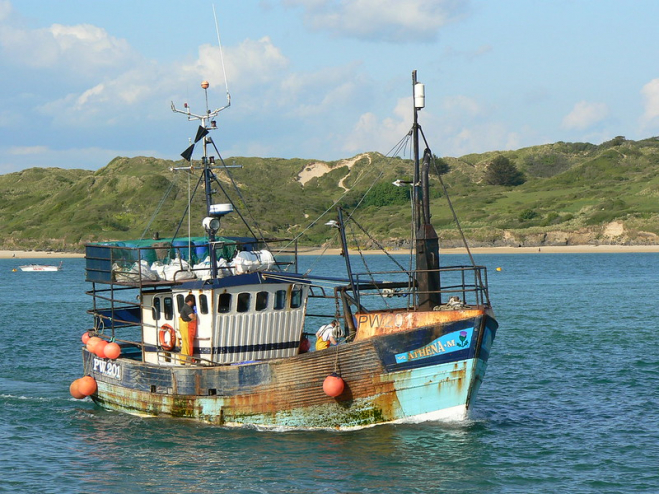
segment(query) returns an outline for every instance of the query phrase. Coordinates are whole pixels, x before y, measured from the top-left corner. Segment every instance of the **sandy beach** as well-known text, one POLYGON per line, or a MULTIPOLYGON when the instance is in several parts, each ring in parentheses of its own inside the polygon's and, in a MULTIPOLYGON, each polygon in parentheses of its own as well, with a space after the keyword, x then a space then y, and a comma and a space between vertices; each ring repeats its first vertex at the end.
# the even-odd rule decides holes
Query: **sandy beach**
MULTIPOLYGON (((659 245, 637 245, 633 246, 619 245, 576 245, 572 246, 513 247, 479 247, 470 249, 473 254, 534 254, 579 253, 641 253, 646 252, 659 253, 659 245)), ((52 259, 83 258, 84 254, 76 253, 12 250, 0 250, 0 259, 14 258, 19 259, 52 259)), ((319 255, 323 253, 331 255, 340 255, 340 249, 299 248, 299 255, 319 255)), ((444 254, 466 254, 466 250, 462 248, 445 248, 440 251, 444 254)), ((407 254, 407 250, 392 250, 391 254, 407 254)), ((365 254, 383 254, 378 250, 364 251, 365 254)))
POLYGON ((0 259, 16 258, 17 259, 55 259, 78 258, 84 257, 84 254, 74 253, 43 251, 34 251, 12 250, 0 250, 0 259))
MULTIPOLYGON (((542 254, 563 253, 612 253, 659 252, 659 245, 638 245, 634 246, 614 245, 576 245, 572 246, 553 246, 531 247, 484 247, 470 248, 471 254, 527 254, 538 253, 542 254)), ((466 249, 462 248, 444 248, 439 251, 444 254, 466 254, 466 249)), ((300 254, 307 255, 318 255, 324 251, 321 249, 306 249, 300 246, 300 254)), ((327 249, 324 253, 335 255, 340 255, 340 249, 327 249)), ((396 254, 405 254, 410 251, 404 250, 393 250, 389 253, 396 254)), ((376 251, 363 251, 367 254, 380 254, 383 252, 378 250, 376 251)))

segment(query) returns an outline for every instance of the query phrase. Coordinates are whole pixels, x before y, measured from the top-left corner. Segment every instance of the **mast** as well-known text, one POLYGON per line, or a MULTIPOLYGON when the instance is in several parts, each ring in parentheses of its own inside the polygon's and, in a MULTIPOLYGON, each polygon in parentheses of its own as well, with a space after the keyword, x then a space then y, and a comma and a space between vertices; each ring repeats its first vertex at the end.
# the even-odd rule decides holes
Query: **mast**
POLYGON ((412 72, 413 94, 413 134, 414 156, 413 218, 416 234, 415 244, 416 254, 417 309, 422 310, 431 310, 436 306, 441 304, 439 268, 439 241, 435 230, 430 221, 429 188, 429 169, 431 157, 431 152, 427 147, 424 151, 423 168, 420 167, 419 152, 419 137, 420 127, 418 123, 418 111, 425 106, 425 86, 417 81, 416 70, 412 72))
MULTIPOLYGON (((177 109, 172 101, 171 106, 172 111, 186 115, 189 121, 196 120, 200 121, 194 141, 181 155, 184 159, 190 163, 189 167, 182 168, 192 171, 193 167, 191 160, 195 145, 201 140, 203 149, 202 162, 202 177, 204 182, 206 205, 206 216, 202 223, 208 235, 209 246, 212 254, 210 259, 215 259, 214 250, 214 244, 220 225, 220 217, 234 210, 231 204, 213 205, 213 197, 212 182, 214 175, 212 168, 215 163, 214 157, 208 155, 208 145, 213 143, 212 138, 208 135, 211 130, 217 130, 217 125, 214 119, 218 113, 230 106, 230 97, 227 90, 227 104, 223 107, 211 110, 208 104, 208 94, 209 82, 204 80, 200 85, 204 89, 206 104, 206 111, 202 114, 195 114, 191 112, 187 103, 184 104, 184 110, 177 109)), ((212 279, 217 277, 217 263, 212 261, 210 266, 212 279)))

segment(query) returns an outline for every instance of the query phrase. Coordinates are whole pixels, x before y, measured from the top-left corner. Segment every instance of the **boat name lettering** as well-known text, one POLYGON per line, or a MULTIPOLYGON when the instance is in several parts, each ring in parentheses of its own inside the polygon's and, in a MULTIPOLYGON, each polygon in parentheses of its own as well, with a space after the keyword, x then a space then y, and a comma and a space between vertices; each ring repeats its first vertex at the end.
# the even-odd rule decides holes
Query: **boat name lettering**
POLYGON ((367 324, 372 327, 400 327, 403 323, 403 316, 400 314, 364 314, 359 316, 358 321, 359 325, 367 324))
POLYGON ((427 345, 411 351, 398 354, 395 355, 396 363, 402 363, 409 362, 442 354, 458 351, 469 347, 471 343, 474 327, 457 332, 453 332, 436 339, 427 345))
POLYGON ((121 366, 117 363, 104 360, 96 358, 93 358, 93 370, 105 376, 120 380, 121 378, 121 366))

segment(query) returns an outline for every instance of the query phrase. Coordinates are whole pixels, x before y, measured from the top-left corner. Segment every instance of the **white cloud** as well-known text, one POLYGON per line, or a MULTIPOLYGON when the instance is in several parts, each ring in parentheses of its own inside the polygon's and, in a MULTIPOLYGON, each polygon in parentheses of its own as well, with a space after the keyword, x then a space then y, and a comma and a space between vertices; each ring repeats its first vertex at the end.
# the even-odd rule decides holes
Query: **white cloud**
POLYGON ((399 99, 393 111, 394 116, 379 120, 375 114, 368 112, 361 115, 351 131, 343 139, 342 150, 351 153, 356 153, 366 151, 376 151, 386 154, 408 133, 412 125, 411 97, 399 99))
POLYGON ((35 155, 47 153, 50 149, 46 146, 36 145, 38 146, 14 146, 9 148, 8 154, 13 155, 35 155))
POLYGON ((103 94, 104 88, 105 88, 104 84, 99 84, 94 87, 86 91, 80 96, 76 99, 76 108, 81 109, 88 103, 90 99, 94 98, 98 98, 99 95, 103 94))
POLYGON ((462 95, 454 95, 456 96, 451 96, 444 99, 443 105, 446 111, 457 115, 474 117, 482 114, 484 110, 478 102, 473 98, 462 95))
POLYGON ((54 125, 61 125, 78 128, 87 127, 92 123, 100 129, 105 125, 112 125, 129 120, 137 121, 152 118, 150 112, 156 104, 164 107, 165 94, 171 94, 171 86, 174 81, 165 77, 164 68, 149 64, 131 70, 117 73, 106 81, 56 99, 41 105, 36 109, 40 114, 51 118, 54 125))
POLYGON ((65 26, 58 24, 54 24, 48 29, 55 41, 64 60, 69 60, 74 58, 85 67, 92 66, 115 66, 123 63, 128 60, 134 60, 135 53, 126 40, 117 38, 108 34, 105 29, 86 24, 73 26, 65 26))
MULTIPOLYGON (((281 74, 289 65, 289 61, 277 46, 275 46, 270 38, 266 36, 258 40, 247 39, 238 45, 224 48, 224 65, 227 76, 232 85, 238 84, 245 89, 257 85, 271 82, 272 80, 281 78, 281 74)), ((222 66, 222 58, 218 46, 204 45, 200 47, 198 60, 192 66, 184 68, 201 76, 224 82, 224 72, 222 66)))
POLYGON ((468 7, 469 0, 398 0, 394 2, 386 0, 347 0, 340 2, 333 0, 288 0, 284 3, 289 6, 299 6, 305 9, 305 22, 316 30, 325 30, 355 38, 401 42, 434 41, 441 27, 463 16, 468 7))
POLYGON ((478 153, 495 150, 505 150, 518 148, 520 137, 516 132, 509 131, 504 124, 497 122, 486 122, 478 125, 464 125, 456 127, 451 123, 445 123, 438 134, 439 145, 437 155, 457 157, 472 153, 478 153))
POLYGON ((310 118, 317 117, 326 119, 330 115, 336 115, 337 109, 354 107, 355 103, 360 97, 360 91, 368 91, 369 83, 361 76, 356 63, 338 67, 326 67, 313 72, 288 74, 280 85, 281 94, 278 98, 287 109, 286 114, 296 118, 310 118))
MULTIPOLYGON (((439 156, 462 156, 466 154, 497 150, 519 149, 523 140, 521 134, 510 130, 502 122, 484 121, 481 117, 487 112, 473 99, 461 95, 445 99, 442 111, 437 114, 427 107, 419 112, 419 122, 430 145, 433 153, 439 156)), ((344 138, 342 150, 354 154, 364 151, 378 151, 386 155, 410 130, 412 125, 411 97, 399 99, 391 117, 379 119, 372 113, 362 114, 350 133, 344 138)))
POLYGON ((1 22, 8 18, 11 14, 13 9, 12 6, 11 2, 8 0, 0 0, 0 22, 1 22))
MULTIPOLYGON (((319 64, 320 68, 305 72, 293 69, 288 54, 268 36, 225 45, 223 61, 218 46, 200 45, 197 57, 163 63, 143 57, 124 40, 99 27, 86 24, 73 25, 53 24, 43 29, 26 29, 8 13, 11 22, 2 20, 3 7, 12 6, 0 0, 0 57, 11 52, 13 74, 31 74, 40 85, 22 85, 0 114, 0 124, 17 134, 4 138, 5 143, 25 147, 6 154, 6 160, 20 160, 25 166, 50 166, 57 161, 88 169, 98 167, 118 155, 117 148, 137 148, 122 154, 135 156, 138 148, 158 146, 169 157, 176 156, 179 146, 162 135, 172 136, 187 124, 171 116, 168 103, 173 100, 179 107, 188 100, 194 113, 203 111, 203 94, 198 85, 202 80, 210 81, 209 104, 214 108, 224 103, 224 66, 235 111, 227 112, 226 141, 221 148, 237 155, 309 156, 337 160, 342 152, 356 153, 373 150, 386 153, 408 132, 411 125, 411 98, 400 99, 392 112, 372 108, 387 108, 399 92, 382 105, 385 80, 373 81, 360 62, 348 56, 345 63, 332 66, 319 64), (45 130, 33 147, 14 130, 20 122, 17 118, 37 118, 45 130), (74 135, 82 149, 59 150, 74 135), (108 147, 105 151, 92 146, 108 147)), ((392 7, 383 1, 359 0, 340 4, 323 1, 303 5, 308 13, 334 11, 348 21, 347 31, 366 27, 404 33, 413 28, 432 37, 465 2, 410 0, 392 7)), ((455 111, 473 116, 482 111, 475 100, 458 98, 451 103, 455 111)), ((16 165, 0 160, 0 168, 7 170, 16 165)), ((424 123, 433 116, 425 110, 424 123)))
POLYGON ((642 119, 643 123, 648 123, 659 116, 659 79, 653 79, 653 80, 644 85, 641 92, 644 98, 644 106, 645 110, 642 119))
POLYGON ((569 130, 584 130, 600 122, 608 116, 608 108, 606 104, 602 103, 592 103, 585 101, 581 101, 576 103, 571 112, 565 116, 562 122, 562 128, 569 130))
POLYGON ((104 29, 95 26, 84 24, 73 26, 54 24, 47 28, 32 30, 14 26, 9 17, 4 19, 0 18, 0 48, 4 56, 15 65, 42 69, 47 68, 59 69, 73 78, 84 78, 95 73, 99 69, 108 67, 125 66, 136 61, 137 55, 126 41, 109 35, 104 29))

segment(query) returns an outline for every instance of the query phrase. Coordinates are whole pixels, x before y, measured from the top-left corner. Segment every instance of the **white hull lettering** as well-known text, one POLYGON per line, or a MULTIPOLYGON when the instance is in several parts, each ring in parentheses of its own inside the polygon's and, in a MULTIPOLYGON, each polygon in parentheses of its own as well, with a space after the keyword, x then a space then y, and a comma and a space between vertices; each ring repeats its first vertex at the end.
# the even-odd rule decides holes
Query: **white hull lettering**
POLYGON ((121 366, 117 363, 96 358, 93 358, 93 370, 105 376, 119 380, 121 380, 121 366))

